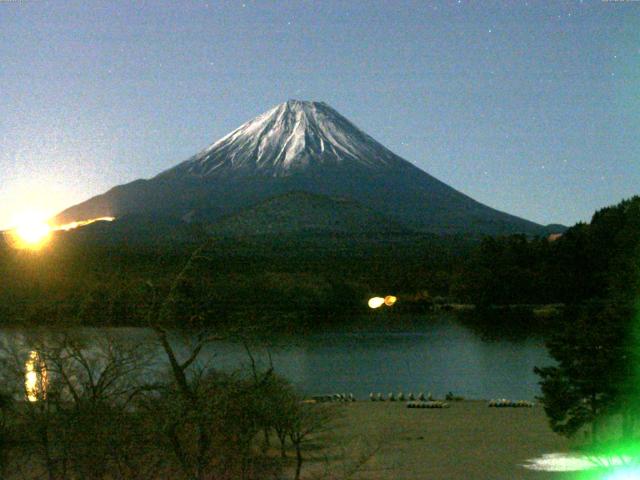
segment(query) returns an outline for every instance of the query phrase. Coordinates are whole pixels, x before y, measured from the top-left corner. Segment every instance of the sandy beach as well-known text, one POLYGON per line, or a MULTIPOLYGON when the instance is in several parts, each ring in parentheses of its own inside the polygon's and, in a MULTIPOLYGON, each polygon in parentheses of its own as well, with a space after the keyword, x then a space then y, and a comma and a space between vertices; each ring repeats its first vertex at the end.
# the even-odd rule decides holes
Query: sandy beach
POLYGON ((542 407, 524 408, 489 408, 486 401, 471 401, 451 402, 448 409, 410 409, 400 402, 375 402, 362 401, 343 405, 337 434, 340 445, 336 451, 319 453, 315 462, 306 466, 308 479, 328 467, 334 472, 354 470, 361 464, 353 479, 443 479, 540 479, 564 479, 575 478, 575 473, 556 473, 530 470, 521 466, 529 460, 549 453, 566 452, 570 447, 570 442, 550 430, 542 407))

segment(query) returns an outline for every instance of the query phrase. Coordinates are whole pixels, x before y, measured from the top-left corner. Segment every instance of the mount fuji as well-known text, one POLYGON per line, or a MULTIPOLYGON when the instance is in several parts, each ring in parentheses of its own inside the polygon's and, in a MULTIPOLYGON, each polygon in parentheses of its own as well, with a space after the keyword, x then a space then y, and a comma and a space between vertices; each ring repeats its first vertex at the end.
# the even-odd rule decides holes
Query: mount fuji
MULTIPOLYGON (((546 234, 546 227, 486 206, 447 185, 390 151, 325 103, 289 100, 246 123, 187 160, 151 178, 121 185, 62 212, 53 220, 61 224, 107 216, 152 215, 212 225, 222 221, 229 225, 235 215, 252 218, 269 208, 282 208, 283 199, 299 203, 299 193, 313 195, 313 205, 323 205, 330 218, 347 204, 350 218, 355 216, 356 207, 371 213, 377 224, 389 222, 412 230, 443 234, 448 233, 500 234, 509 233, 546 234), (319 201, 317 196, 326 197, 327 201, 319 201)), ((287 223, 287 216, 270 214, 266 216, 287 223)), ((295 216, 295 209, 285 208, 290 213, 295 216)))

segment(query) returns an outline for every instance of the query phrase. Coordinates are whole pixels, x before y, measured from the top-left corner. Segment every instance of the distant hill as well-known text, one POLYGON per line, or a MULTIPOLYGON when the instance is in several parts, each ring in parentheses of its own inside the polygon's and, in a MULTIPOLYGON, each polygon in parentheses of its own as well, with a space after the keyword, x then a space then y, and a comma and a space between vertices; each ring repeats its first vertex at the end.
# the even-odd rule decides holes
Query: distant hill
POLYGON ((133 214, 125 215, 110 222, 99 221, 67 232, 57 232, 57 237, 64 237, 65 243, 81 243, 91 245, 160 245, 194 243, 202 242, 208 234, 201 225, 187 223, 180 219, 154 214, 146 214, 133 214))

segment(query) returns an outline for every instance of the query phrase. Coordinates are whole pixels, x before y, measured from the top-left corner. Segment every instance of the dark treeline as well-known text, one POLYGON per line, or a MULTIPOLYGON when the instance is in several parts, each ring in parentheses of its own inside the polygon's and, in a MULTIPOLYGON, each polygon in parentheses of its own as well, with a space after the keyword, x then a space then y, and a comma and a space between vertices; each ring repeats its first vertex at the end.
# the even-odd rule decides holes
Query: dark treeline
POLYGON ((497 238, 485 238, 458 272, 451 285, 451 293, 453 297, 481 306, 525 304, 550 304, 555 303, 576 304, 595 299, 608 297, 619 289, 628 289, 638 282, 636 268, 640 244, 640 197, 634 197, 615 206, 605 208, 595 213, 589 224, 580 223, 570 228, 556 240, 544 238, 530 239, 523 236, 513 236, 497 238))
MULTIPOLYGON (((210 322, 223 322, 242 317, 269 317, 269 322, 278 317, 285 323, 295 316, 297 322, 313 324, 335 321, 340 317, 366 311, 368 297, 394 293, 404 299, 412 298, 418 303, 426 298, 448 295, 451 272, 477 241, 460 237, 440 238, 414 234, 395 237, 364 237, 319 235, 275 237, 211 238, 205 241, 197 271, 181 285, 184 294, 200 304, 200 316, 210 322)), ((145 325, 144 308, 150 300, 150 291, 156 289, 161 294, 166 292, 177 273, 200 243, 184 242, 135 243, 121 242, 112 246, 88 242, 71 232, 59 235, 41 252, 18 251, 5 247, 0 250, 0 319, 6 323, 27 323, 48 324, 60 322, 93 325, 145 325)))
POLYGON ((557 293, 549 292, 551 300, 567 302, 567 306, 547 335, 546 344, 550 354, 555 360, 555 365, 537 367, 536 372, 541 377, 542 402, 554 431, 569 437, 579 435, 588 440, 586 448, 594 458, 602 458, 603 463, 613 456, 636 462, 640 459, 640 439, 637 434, 640 417, 640 357, 640 317, 638 313, 638 301, 640 297, 640 198, 636 197, 597 212, 589 225, 578 225, 568 231, 560 240, 549 245, 548 265, 557 271, 563 283, 554 283, 557 293))
MULTIPOLYGON (((117 242, 100 242, 83 231, 59 233, 51 244, 39 252, 13 250, 4 244, 0 250, 0 321, 6 324, 30 324, 145 325, 145 307, 150 300, 150 291, 165 292, 194 249, 206 242, 197 274, 182 283, 183 294, 200 303, 199 321, 229 323, 241 318, 277 320, 284 326, 338 323, 365 311, 369 296, 393 294, 400 298, 393 311, 427 311, 435 305, 461 303, 477 305, 480 312, 503 306, 554 304, 575 304, 608 296, 611 290, 626 288, 637 279, 629 267, 635 264, 640 234, 640 199, 634 198, 596 212, 590 224, 577 224, 555 239, 516 236, 479 238, 458 236, 439 237, 421 234, 368 235, 320 234, 204 239, 203 235, 140 242, 124 234, 117 242)), ((109 224, 100 228, 118 228, 109 224)))

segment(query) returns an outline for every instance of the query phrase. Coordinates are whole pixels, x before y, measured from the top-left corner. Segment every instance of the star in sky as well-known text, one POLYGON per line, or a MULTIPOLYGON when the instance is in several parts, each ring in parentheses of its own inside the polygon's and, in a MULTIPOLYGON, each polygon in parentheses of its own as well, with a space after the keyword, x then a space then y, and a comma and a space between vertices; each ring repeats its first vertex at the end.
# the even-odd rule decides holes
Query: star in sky
POLYGON ((255 3, 245 0, 241 3, 206 2, 174 8, 152 2, 133 5, 80 3, 0 2, 0 29, 5 35, 0 47, 3 100, 0 104, 0 130, 3 142, 0 157, 0 227, 6 223, 12 205, 34 202, 54 212, 123 183, 153 176, 187 158, 259 113, 294 96, 303 85, 304 99, 327 102, 383 144, 442 181, 488 205, 541 223, 586 221, 596 209, 637 193, 640 182, 640 125, 632 120, 640 105, 633 84, 640 50, 634 42, 640 14, 639 2, 497 2, 488 7, 482 2, 413 2, 400 9, 388 2, 319 2, 255 3))

